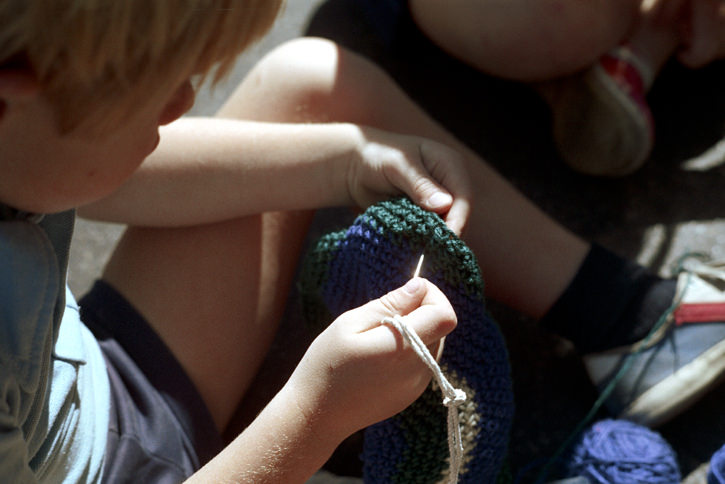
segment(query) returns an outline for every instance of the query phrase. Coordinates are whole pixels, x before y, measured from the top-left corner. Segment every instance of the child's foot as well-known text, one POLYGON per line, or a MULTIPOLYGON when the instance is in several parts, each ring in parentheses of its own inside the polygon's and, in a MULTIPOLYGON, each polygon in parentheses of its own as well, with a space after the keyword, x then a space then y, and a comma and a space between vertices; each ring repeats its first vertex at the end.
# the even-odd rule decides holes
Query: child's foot
POLYGON ((645 98, 646 92, 652 81, 652 71, 628 46, 620 46, 602 57, 597 64, 580 74, 553 82, 541 88, 542 95, 551 106, 553 117, 553 136, 562 159, 575 170, 585 174, 607 176, 620 176, 633 172, 645 162, 652 148, 654 137, 653 119, 645 98))
POLYGON ((648 426, 655 426, 663 423, 680 413, 718 383, 725 375, 725 293, 722 286, 725 281, 725 261, 704 263, 699 258, 689 257, 683 261, 684 270, 680 272, 673 310, 664 316, 664 322, 651 335, 634 345, 585 356, 584 361, 590 376, 601 392, 605 392, 610 382, 614 387, 606 403, 613 414, 648 426))

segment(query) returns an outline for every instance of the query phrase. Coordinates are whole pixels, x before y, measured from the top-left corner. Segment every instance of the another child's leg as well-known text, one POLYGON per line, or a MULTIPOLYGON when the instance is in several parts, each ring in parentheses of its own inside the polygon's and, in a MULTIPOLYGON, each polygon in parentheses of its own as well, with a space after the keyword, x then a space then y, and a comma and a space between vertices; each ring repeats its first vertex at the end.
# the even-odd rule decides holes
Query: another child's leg
POLYGON ((161 337, 187 372, 205 401, 219 430, 224 429, 259 368, 277 331, 298 259, 300 249, 311 218, 311 213, 271 213, 203 226, 171 229, 129 228, 122 238, 107 267, 103 277, 133 304, 161 337))
POLYGON ((648 158, 653 146, 655 127, 646 96, 655 79, 680 42, 681 7, 687 3, 681 0, 654 0, 643 2, 630 32, 580 74, 555 80, 540 86, 540 92, 552 108, 554 138, 562 158, 573 168, 586 174, 615 176, 627 174, 639 168, 648 158))
POLYGON ((437 0, 410 0, 409 4, 412 16, 420 29, 442 48, 463 61, 487 73, 505 78, 526 81, 539 81, 571 74, 592 64, 601 56, 624 39, 636 21, 640 0, 598 0, 583 2, 576 0, 546 0, 534 2, 522 1, 460 0, 453 2, 441 2, 437 0))
POLYGON ((656 76, 680 42, 682 0, 632 0, 580 2, 576 1, 504 2, 485 0, 462 0, 449 4, 428 0, 412 0, 409 4, 412 15, 419 28, 445 51, 484 72, 508 79, 528 81, 551 81, 537 87, 552 109, 554 138, 563 160, 578 171, 596 175, 622 175, 634 171, 644 163, 652 148, 654 127, 645 96, 656 76))
POLYGON ((412 16, 421 30, 446 51, 484 72, 505 78, 526 81, 542 81, 564 76, 586 68, 597 62, 601 56, 623 42, 631 44, 635 51, 654 75, 674 51, 680 39, 678 20, 685 1, 657 0, 644 2, 640 0, 593 1, 587 2, 572 1, 502 2, 487 0, 462 0, 446 4, 433 0, 411 0, 409 4, 412 16))

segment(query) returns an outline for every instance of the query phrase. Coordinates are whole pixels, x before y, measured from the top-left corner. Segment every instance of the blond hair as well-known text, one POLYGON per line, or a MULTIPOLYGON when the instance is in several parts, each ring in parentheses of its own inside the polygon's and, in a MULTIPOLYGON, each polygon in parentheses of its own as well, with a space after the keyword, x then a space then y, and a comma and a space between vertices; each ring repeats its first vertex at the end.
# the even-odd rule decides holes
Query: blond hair
POLYGON ((46 95, 56 109, 61 129, 69 130, 102 105, 115 106, 102 109, 104 117, 118 117, 130 114, 122 101, 138 96, 150 96, 170 88, 192 74, 207 75, 216 66, 212 79, 217 82, 230 70, 237 55, 266 32, 275 19, 283 0, 1 0, 0 5, 0 66, 21 62, 29 66, 37 76, 46 95))

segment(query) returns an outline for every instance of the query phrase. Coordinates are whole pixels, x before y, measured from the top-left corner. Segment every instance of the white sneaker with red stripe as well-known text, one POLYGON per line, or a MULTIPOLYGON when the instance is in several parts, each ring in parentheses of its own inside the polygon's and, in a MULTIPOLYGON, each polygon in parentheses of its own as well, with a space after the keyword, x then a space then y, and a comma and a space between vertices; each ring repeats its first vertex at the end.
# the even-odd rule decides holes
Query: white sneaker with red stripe
POLYGON ((559 79, 541 88, 541 93, 552 108, 552 125, 554 140, 562 159, 575 170, 585 174, 603 176, 623 176, 636 170, 646 161, 652 149, 654 140, 654 121, 646 99, 646 93, 653 81, 654 75, 648 64, 627 45, 620 45, 601 57, 597 63, 584 72, 565 78, 559 79))
POLYGON ((687 256, 681 264, 675 300, 671 308, 649 336, 634 345, 585 356, 584 362, 591 378, 602 393, 611 392, 605 403, 615 416, 650 426, 659 425, 676 416, 717 384, 725 374, 725 260, 705 262, 698 256, 687 256))

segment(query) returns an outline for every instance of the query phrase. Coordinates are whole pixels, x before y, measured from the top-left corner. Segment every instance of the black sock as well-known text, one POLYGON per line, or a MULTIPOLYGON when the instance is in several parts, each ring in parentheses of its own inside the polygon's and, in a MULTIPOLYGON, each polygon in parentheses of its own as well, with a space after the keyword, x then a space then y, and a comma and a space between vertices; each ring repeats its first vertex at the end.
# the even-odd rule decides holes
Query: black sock
POLYGON ((634 343, 644 338, 671 304, 676 291, 676 281, 659 277, 642 266, 622 258, 596 244, 593 244, 573 280, 553 306, 541 320, 542 326, 573 342, 579 351, 583 353, 599 351, 634 343))

